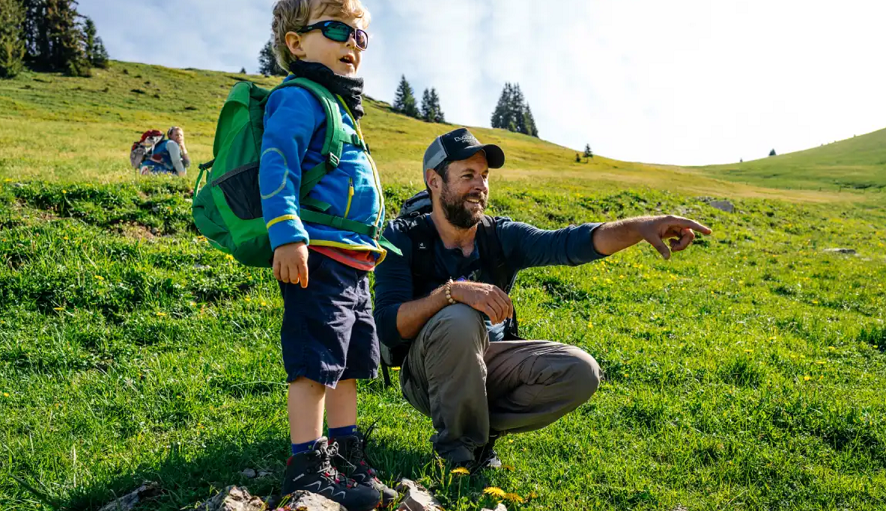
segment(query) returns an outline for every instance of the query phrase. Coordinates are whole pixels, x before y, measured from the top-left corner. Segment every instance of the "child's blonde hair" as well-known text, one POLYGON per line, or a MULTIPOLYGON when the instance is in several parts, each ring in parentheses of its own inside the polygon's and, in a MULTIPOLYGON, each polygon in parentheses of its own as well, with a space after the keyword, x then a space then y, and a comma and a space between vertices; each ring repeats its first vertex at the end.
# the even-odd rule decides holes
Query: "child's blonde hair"
POLYGON ((369 25, 370 15, 368 11, 362 4, 360 0, 278 0, 274 6, 272 27, 273 43, 276 59, 281 68, 288 72, 291 63, 297 59, 290 51, 286 43, 285 35, 289 32, 296 32, 305 27, 312 14, 319 16, 330 14, 344 18, 358 18, 362 20, 364 29, 369 25))

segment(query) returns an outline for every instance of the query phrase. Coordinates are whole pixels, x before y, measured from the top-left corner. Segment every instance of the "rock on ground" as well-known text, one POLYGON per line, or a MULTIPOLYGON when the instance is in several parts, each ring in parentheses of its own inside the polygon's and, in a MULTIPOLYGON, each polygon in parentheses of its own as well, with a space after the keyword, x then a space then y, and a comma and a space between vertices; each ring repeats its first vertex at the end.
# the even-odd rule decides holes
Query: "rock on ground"
POLYGON ((729 201, 713 201, 709 204, 716 209, 729 213, 734 213, 734 205, 729 201))
POLYGON ((422 486, 408 479, 402 479, 397 486, 396 490, 401 493, 406 493, 396 511, 443 511, 442 504, 422 486))
POLYGON ((828 253, 834 253, 854 255, 857 252, 853 249, 849 248, 831 248, 823 250, 823 252, 828 253))
POLYGON ((481 511, 508 511, 504 504, 500 503, 499 503, 497 507, 493 510, 489 510, 488 508, 485 508, 481 511))
POLYGON ((264 511, 264 503, 260 498, 250 495, 247 489, 235 486, 228 486, 227 488, 211 499, 201 505, 196 509, 199 511, 264 511))
POLYGON ((155 496, 159 493, 159 487, 156 483, 150 482, 146 482, 136 490, 102 507, 99 511, 129 511, 142 502, 155 496))
POLYGON ((283 507, 277 508, 277 511, 347 511, 341 504, 332 501, 321 495, 307 491, 300 490, 290 495, 290 498, 283 507))

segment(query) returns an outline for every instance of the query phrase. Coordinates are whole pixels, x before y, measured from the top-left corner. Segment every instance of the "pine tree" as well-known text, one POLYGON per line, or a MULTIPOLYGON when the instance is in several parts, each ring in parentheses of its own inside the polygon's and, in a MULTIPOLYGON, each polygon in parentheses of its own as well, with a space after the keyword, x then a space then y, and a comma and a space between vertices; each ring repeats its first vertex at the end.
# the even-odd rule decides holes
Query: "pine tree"
POLYGON ((48 58, 49 52, 49 35, 46 29, 46 9, 45 0, 19 0, 23 8, 25 16, 23 27, 23 33, 25 42, 26 56, 26 61, 30 67, 37 69, 41 67, 42 59, 48 58))
POLYGON ((433 122, 438 123, 446 123, 444 114, 440 105, 439 97, 437 93, 435 88, 432 88, 430 94, 431 98, 431 102, 435 114, 434 117, 433 122))
POLYGON ((586 144, 586 146, 584 150, 584 157, 587 158, 593 158, 593 154, 591 148, 589 144, 586 144))
POLYGON ((421 117, 424 121, 429 122, 433 122, 435 115, 430 95, 430 91, 426 88, 423 92, 421 106, 421 117))
POLYGON ((776 152, 774 148, 770 151, 769 156, 771 157, 776 156, 776 152))
POLYGON ((492 127, 506 129, 510 131, 523 133, 531 136, 538 137, 538 133, 531 110, 522 93, 518 84, 514 84, 506 83, 497 105, 493 113, 491 121, 492 127))
POLYGON ((272 37, 261 50, 259 56, 259 73, 268 76, 285 76, 289 73, 282 69, 277 62, 272 37))
POLYGON ((528 104, 529 103, 525 103, 525 109, 522 116, 523 118, 523 124, 526 130, 523 133, 528 135, 534 137, 538 138, 538 131, 530 108, 528 104))
POLYGON ((12 78, 20 72, 23 66, 23 60, 26 54, 26 48, 24 34, 22 29, 25 18, 25 12, 18 0, 0 0, 0 78, 12 78))
POLYGON ((107 68, 108 64, 108 54, 100 37, 96 35, 96 28, 94 23, 89 17, 85 17, 83 32, 85 40, 84 42, 86 55, 91 65, 100 68, 107 68))
POLYGON ((493 128, 508 129, 511 123, 510 111, 511 95, 511 83, 506 83, 491 118, 491 124, 493 128))
POLYGON ((393 110, 398 113, 411 117, 418 118, 420 117, 420 112, 415 99, 413 90, 403 74, 397 90, 393 105, 393 110))
POLYGON ((84 28, 78 20, 80 16, 76 10, 77 0, 19 0, 25 10, 24 31, 28 65, 39 71, 60 71, 75 76, 89 76, 90 62, 85 49, 86 38, 84 28))

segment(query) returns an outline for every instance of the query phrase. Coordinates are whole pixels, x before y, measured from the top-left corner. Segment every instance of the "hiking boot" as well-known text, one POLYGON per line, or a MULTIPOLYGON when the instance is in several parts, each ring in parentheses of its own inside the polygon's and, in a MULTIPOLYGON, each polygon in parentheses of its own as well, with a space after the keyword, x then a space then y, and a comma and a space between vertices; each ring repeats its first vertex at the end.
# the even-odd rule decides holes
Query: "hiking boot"
POLYGON ((332 439, 338 446, 339 458, 332 461, 338 469, 359 483, 370 486, 381 494, 381 503, 380 507, 385 508, 396 502, 399 497, 398 492, 390 488, 380 481, 377 475, 377 471, 369 465, 364 452, 365 444, 365 439, 362 433, 358 432, 354 435, 339 437, 332 439))
POLYGON ((486 445, 475 448, 473 452, 474 459, 457 462, 451 462, 452 466, 456 468, 466 468, 471 474, 475 474, 487 468, 498 469, 502 468, 502 463, 494 448, 495 442, 502 435, 499 433, 490 433, 489 439, 486 445))
POLYGON ((285 472, 282 490, 284 496, 299 490, 304 490, 320 495, 340 504, 350 511, 369 511, 376 508, 380 501, 380 493, 370 486, 359 484, 355 481, 338 473, 331 463, 332 459, 338 455, 336 445, 329 446, 326 438, 320 438, 314 445, 310 451, 299 453, 289 458, 285 472))
POLYGON ((475 468, 480 470, 488 468, 499 469, 502 467, 502 462, 494 448, 495 442, 501 435, 500 433, 494 432, 489 434, 489 439, 486 445, 476 448, 474 452, 474 460, 475 468))

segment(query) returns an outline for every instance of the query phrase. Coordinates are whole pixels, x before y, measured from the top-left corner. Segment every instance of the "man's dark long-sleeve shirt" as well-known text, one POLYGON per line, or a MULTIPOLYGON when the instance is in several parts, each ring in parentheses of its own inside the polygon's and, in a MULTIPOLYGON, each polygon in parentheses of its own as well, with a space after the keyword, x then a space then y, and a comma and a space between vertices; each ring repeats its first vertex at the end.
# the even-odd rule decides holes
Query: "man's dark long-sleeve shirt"
MULTIPOLYGON (((515 271, 532 267, 559 265, 580 265, 604 257, 595 250, 592 241, 592 232, 600 223, 584 224, 551 231, 542 230, 527 224, 501 217, 496 219, 496 228, 504 256, 515 271)), ((390 348, 410 340, 402 338, 397 327, 397 317, 400 306, 404 303, 425 297, 413 296, 412 253, 412 243, 409 237, 402 229, 403 223, 395 221, 388 224, 383 236, 400 249, 404 255, 400 256, 389 252, 384 262, 375 269, 375 300, 374 315, 380 341, 390 348)), ((476 245, 470 256, 465 257, 460 249, 446 249, 439 240, 434 247, 435 273, 455 280, 477 281, 479 253, 476 245)), ((494 325, 486 318, 490 341, 500 341, 504 335, 504 324, 494 325)))

